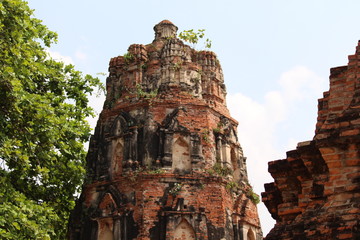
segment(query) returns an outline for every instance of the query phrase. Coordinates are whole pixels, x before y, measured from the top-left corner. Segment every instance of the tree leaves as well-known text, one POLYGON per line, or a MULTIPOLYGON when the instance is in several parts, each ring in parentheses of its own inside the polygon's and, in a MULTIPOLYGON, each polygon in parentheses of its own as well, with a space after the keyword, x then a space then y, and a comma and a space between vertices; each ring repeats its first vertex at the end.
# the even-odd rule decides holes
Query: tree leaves
MULTIPOLYGON (((204 38, 205 34, 205 29, 198 29, 198 31, 197 32, 192 29, 188 30, 185 30, 179 33, 179 38, 183 40, 192 44, 192 45, 194 49, 199 40, 204 38)), ((212 44, 211 40, 207 38, 204 43, 205 48, 210 49, 212 44)))
POLYGON ((45 203, 40 204, 34 201, 30 200, 24 195, 14 189, 8 179, 6 171, 0 170, 0 239, 46 239, 57 238, 54 229, 54 225, 60 220, 51 208, 45 203))
POLYGON ((98 78, 83 74, 75 70, 74 66, 55 61, 49 57, 44 47, 48 47, 56 41, 57 34, 50 31, 37 19, 32 16, 33 11, 29 9, 25 1, 17 0, 2 0, 0 5, 0 157, 1 189, 11 189, 11 191, 2 191, 0 206, 0 236, 9 239, 64 239, 68 215, 74 204, 74 194, 78 191, 84 175, 85 155, 83 144, 88 140, 90 133, 90 128, 85 118, 92 115, 93 111, 88 105, 88 95, 98 88, 103 88, 98 78))

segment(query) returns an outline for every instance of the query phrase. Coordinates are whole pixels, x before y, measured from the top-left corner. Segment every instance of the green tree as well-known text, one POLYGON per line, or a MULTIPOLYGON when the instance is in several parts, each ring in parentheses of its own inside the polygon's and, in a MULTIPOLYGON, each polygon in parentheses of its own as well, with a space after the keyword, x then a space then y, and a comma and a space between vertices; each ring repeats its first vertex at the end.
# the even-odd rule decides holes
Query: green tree
MULTIPOLYGON (((198 31, 197 32, 192 29, 188 30, 185 30, 179 33, 179 38, 193 45, 192 46, 194 49, 201 38, 202 40, 205 36, 205 29, 198 29, 198 31)), ((207 38, 204 43, 205 48, 210 49, 212 45, 212 41, 211 40, 207 38)))
POLYGON ((84 76, 81 72, 75 70, 73 66, 58 62, 49 57, 45 49, 57 41, 57 35, 42 24, 40 20, 33 17, 33 12, 23 0, 0 0, 0 239, 64 239, 66 231, 69 214, 74 205, 74 196, 79 190, 85 171, 85 153, 83 145, 88 139, 91 130, 85 118, 93 114, 93 110, 88 104, 87 96, 102 87, 98 78, 94 78, 89 75, 84 76))

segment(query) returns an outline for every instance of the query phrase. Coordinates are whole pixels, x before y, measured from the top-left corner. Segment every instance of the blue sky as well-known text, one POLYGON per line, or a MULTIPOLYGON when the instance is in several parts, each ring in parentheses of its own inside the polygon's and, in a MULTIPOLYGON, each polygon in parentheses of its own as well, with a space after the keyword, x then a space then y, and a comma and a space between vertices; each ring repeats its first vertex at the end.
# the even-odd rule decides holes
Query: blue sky
MULTIPOLYGON (((154 37, 153 26, 162 20, 167 19, 177 25, 180 31, 190 29, 206 29, 206 36, 212 40, 212 50, 217 54, 223 69, 228 95, 227 102, 233 117, 239 121, 238 134, 247 160, 249 178, 257 193, 263 192, 263 183, 271 182, 272 178, 267 172, 267 161, 285 158, 286 152, 296 148, 296 143, 312 139, 315 127, 317 107, 317 101, 328 88, 329 68, 348 64, 347 55, 353 54, 360 36, 359 19, 360 0, 305 0, 301 1, 287 0, 257 0, 253 1, 231 0, 216 1, 190 0, 176 1, 166 0, 134 0, 130 1, 114 0, 95 1, 91 0, 30 0, 28 5, 35 10, 35 16, 51 29, 59 34, 59 43, 50 49, 51 54, 74 64, 76 68, 86 73, 95 74, 100 72, 107 73, 108 64, 111 57, 125 54, 130 44, 137 43, 146 44, 152 42, 154 37)), ((258 207, 264 234, 272 228, 274 222, 263 205, 259 203, 258 207)), ((92 99, 92 104, 100 113, 103 99, 92 99)), ((90 120, 93 125, 96 120, 90 120)))

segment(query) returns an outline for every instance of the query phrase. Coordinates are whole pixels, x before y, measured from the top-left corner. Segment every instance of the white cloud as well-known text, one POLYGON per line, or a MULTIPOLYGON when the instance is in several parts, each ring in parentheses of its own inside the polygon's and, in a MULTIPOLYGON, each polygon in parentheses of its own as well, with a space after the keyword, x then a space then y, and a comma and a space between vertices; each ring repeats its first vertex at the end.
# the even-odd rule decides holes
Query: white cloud
POLYGON ((77 59, 82 61, 87 60, 87 54, 80 50, 78 50, 75 52, 75 56, 77 59))
POLYGON ((321 78, 307 68, 303 66, 297 66, 289 71, 282 74, 278 84, 282 87, 282 92, 287 99, 292 101, 295 100, 301 100, 313 97, 314 95, 316 96, 320 94, 324 91, 323 86, 325 79, 321 78))
MULTIPOLYGON (((309 134, 308 138, 312 138, 308 125, 302 123, 301 119, 314 118, 312 124, 316 121, 316 116, 309 115, 307 110, 296 116, 296 121, 294 124, 294 114, 301 109, 309 107, 316 109, 317 99, 326 90, 324 85, 325 81, 310 70, 303 66, 297 66, 281 74, 277 86, 278 90, 274 90, 267 92, 261 100, 256 100, 239 92, 228 96, 227 101, 232 117, 239 121, 238 131, 239 139, 244 151, 244 154, 247 158, 247 163, 249 179, 257 193, 264 192, 263 183, 274 182, 267 170, 268 162, 286 157, 286 151, 293 150, 296 146, 297 142, 308 140, 296 135, 290 136, 293 132, 288 130, 295 129, 309 134), (280 130, 285 131, 284 125, 288 131, 282 133, 280 130), (306 105, 309 101, 312 105, 306 105), (300 121, 301 125, 296 126, 300 121)), ((273 226, 274 222, 267 210, 265 206, 261 203, 258 208, 262 226, 265 235, 273 226)))
POLYGON ((50 57, 57 61, 60 61, 66 64, 66 65, 70 64, 74 64, 74 62, 70 56, 65 56, 60 53, 55 51, 50 51, 52 50, 48 49, 46 50, 50 57))
POLYGON ((281 93, 282 92, 275 91, 271 91, 266 94, 264 98, 266 106, 265 104, 266 113, 268 116, 272 116, 270 120, 272 124, 276 124, 278 122, 282 121, 286 117, 285 114, 285 105, 284 98, 281 93))
MULTIPOLYGON (((244 150, 244 154, 247 158, 247 166, 250 183, 254 186, 255 191, 259 194, 263 191, 263 184, 272 181, 272 179, 267 171, 267 162, 274 159, 278 154, 273 144, 276 138, 275 135, 275 127, 280 118, 276 115, 283 112, 282 104, 278 105, 276 104, 282 101, 278 94, 279 93, 269 93, 266 97, 265 103, 262 104, 240 93, 233 95, 229 95, 227 99, 228 104, 232 117, 239 121, 238 132, 239 140, 244 150)), ((258 204, 258 212, 260 217, 263 230, 265 234, 273 227, 274 222, 263 203, 258 204)))

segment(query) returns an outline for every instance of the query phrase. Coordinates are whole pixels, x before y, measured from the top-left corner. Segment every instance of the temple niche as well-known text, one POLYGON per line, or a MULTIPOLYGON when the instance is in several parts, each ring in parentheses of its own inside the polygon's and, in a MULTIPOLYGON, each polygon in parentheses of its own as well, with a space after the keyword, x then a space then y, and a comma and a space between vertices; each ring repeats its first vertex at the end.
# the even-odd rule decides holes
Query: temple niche
POLYGON ((194 230, 187 220, 183 219, 181 221, 176 228, 174 232, 174 240, 195 240, 196 238, 196 234, 194 230))
POLYGON ((221 67, 215 53, 208 51, 196 51, 177 38, 177 27, 166 19, 155 26, 155 40, 149 44, 132 44, 125 55, 112 58, 109 65, 109 75, 106 82, 107 96, 94 133, 91 139, 87 159, 87 174, 81 197, 76 206, 70 222, 69 239, 150 239, 154 240, 177 239, 219 240, 224 239, 251 239, 258 240, 262 239, 261 227, 257 213, 256 203, 247 175, 245 158, 237 136, 237 121, 231 117, 226 106, 226 91, 221 67))
POLYGON ((192 168, 191 169, 190 149, 188 137, 185 137, 179 134, 174 135, 174 140, 172 152, 172 169, 176 172, 182 171, 186 173, 190 173, 192 168))

